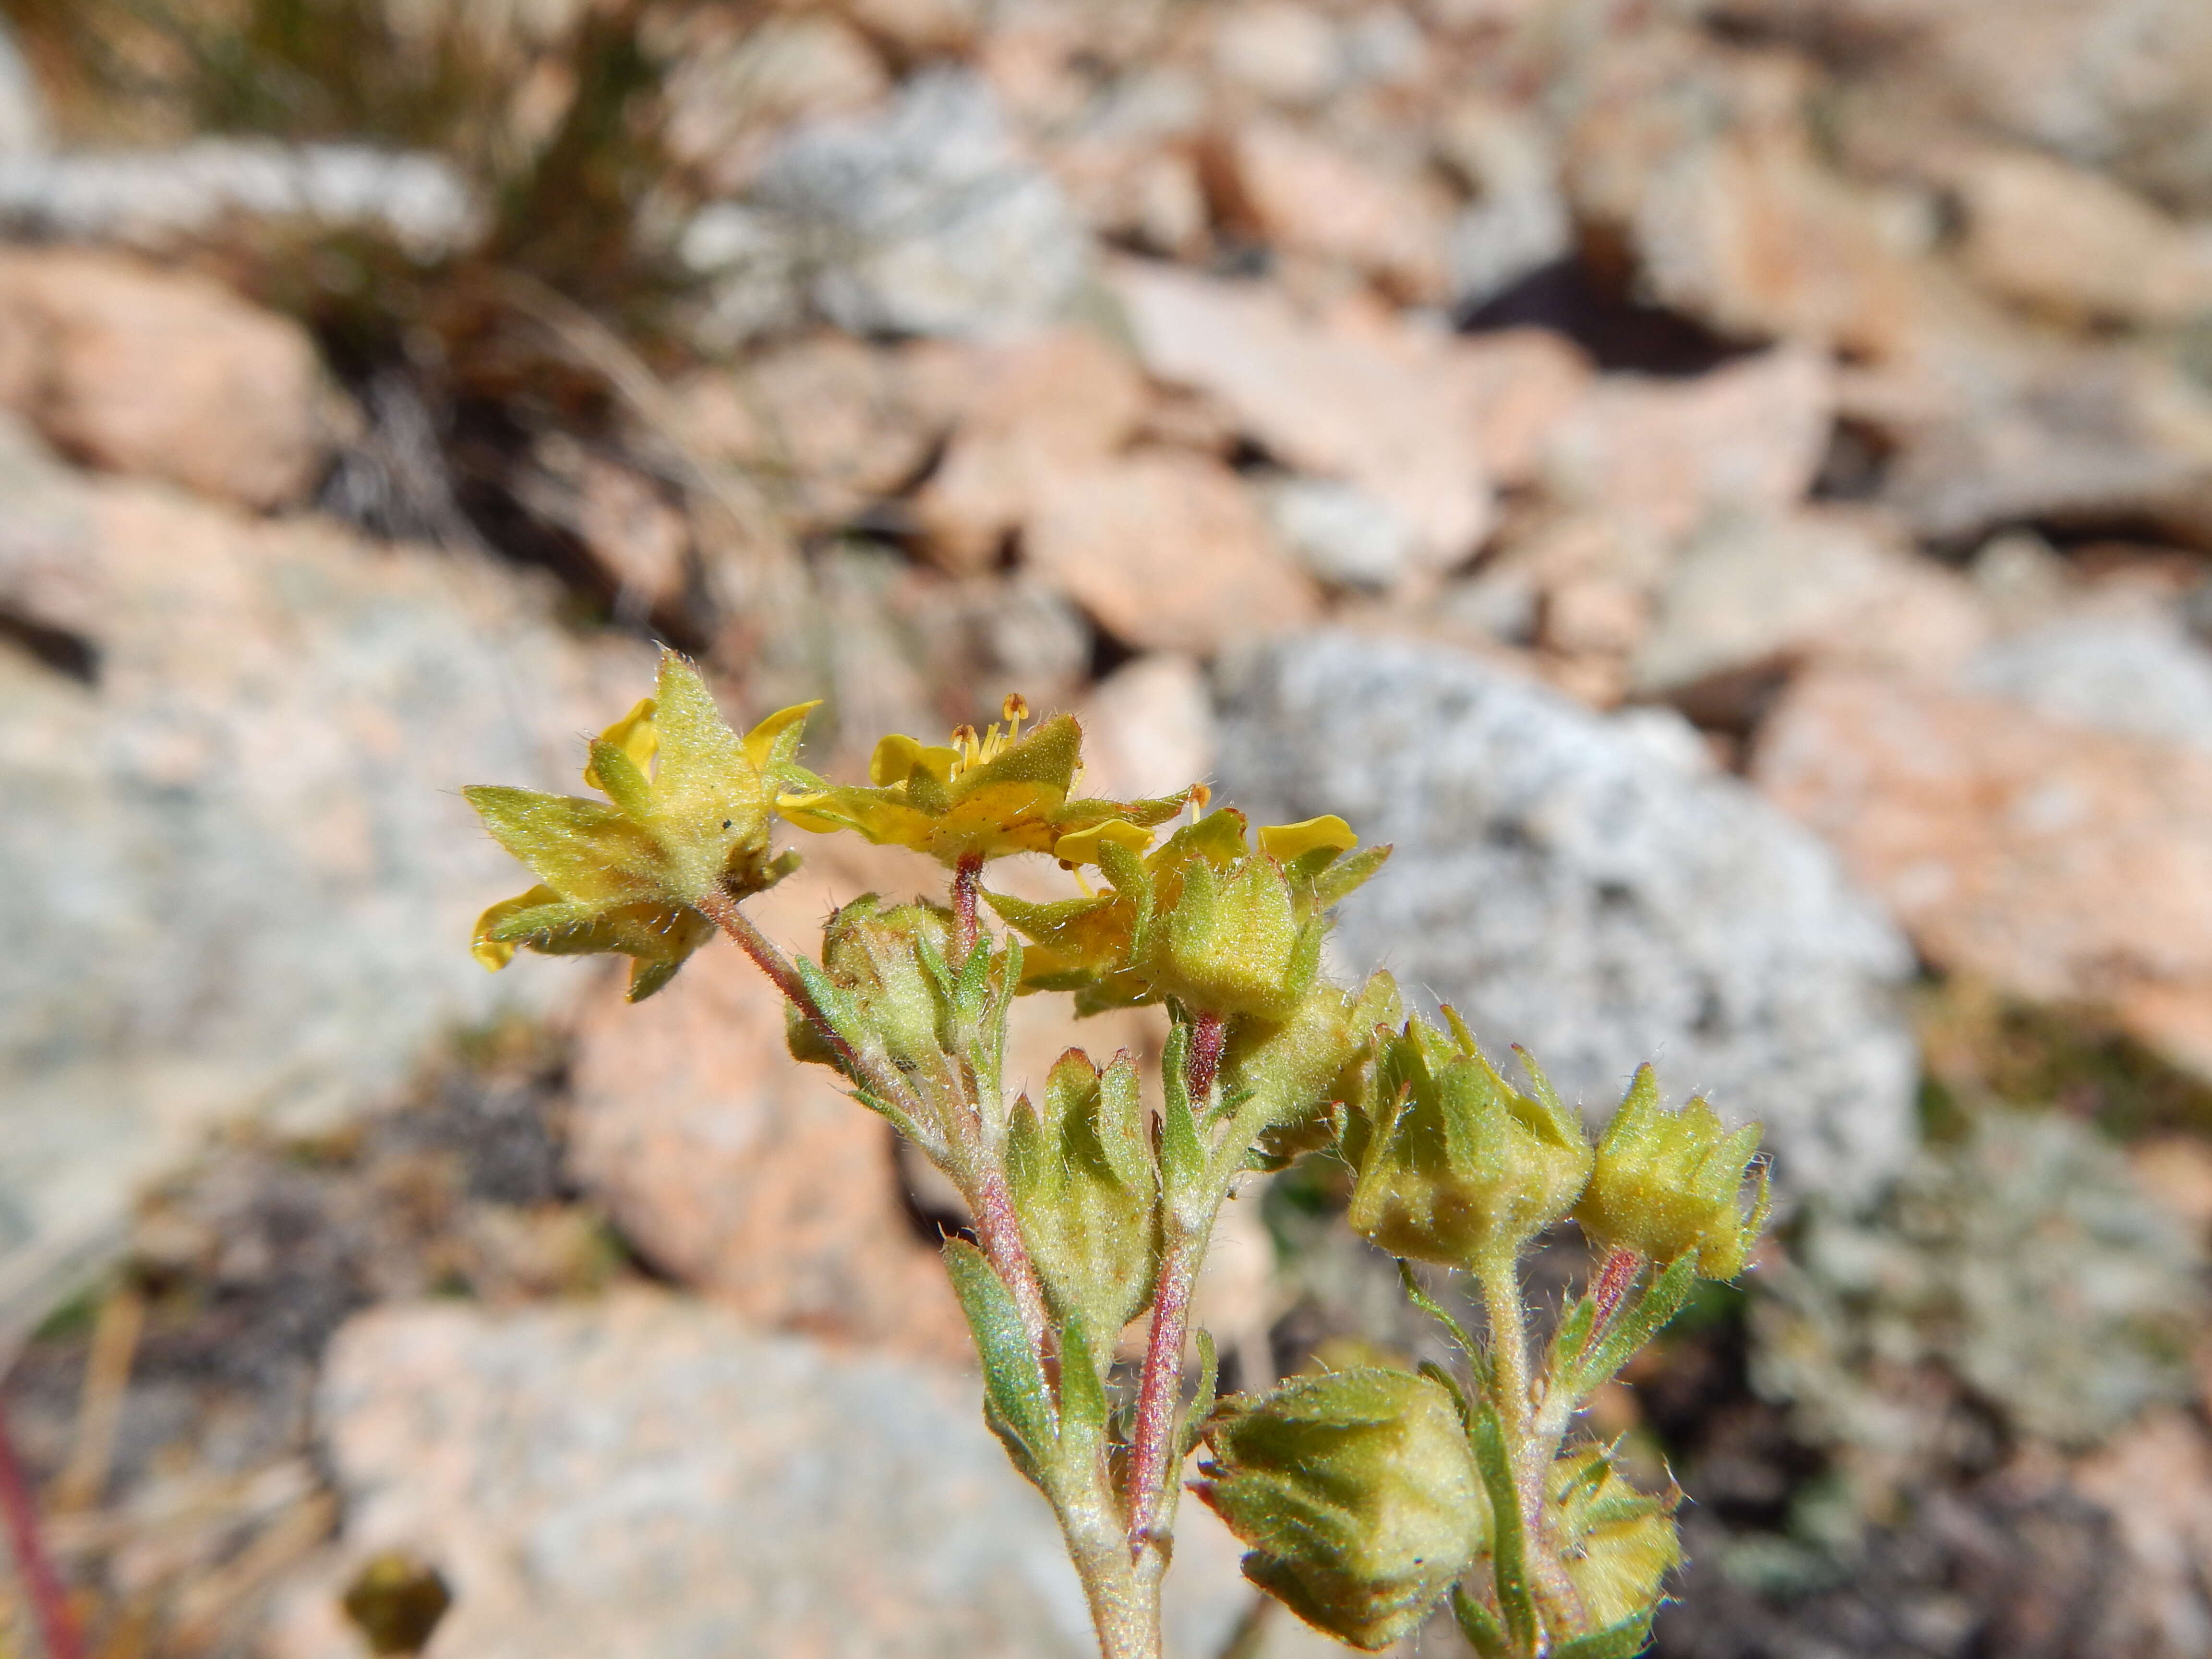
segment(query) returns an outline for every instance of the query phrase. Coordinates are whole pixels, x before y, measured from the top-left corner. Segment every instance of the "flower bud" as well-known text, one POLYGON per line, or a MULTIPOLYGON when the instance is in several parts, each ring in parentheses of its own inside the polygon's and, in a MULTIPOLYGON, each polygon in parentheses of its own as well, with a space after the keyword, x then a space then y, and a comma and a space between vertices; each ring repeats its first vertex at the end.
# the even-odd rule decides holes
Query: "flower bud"
POLYGON ((1574 1215, 1586 1235, 1600 1249, 1628 1249, 1663 1264, 1696 1250, 1698 1273, 1707 1279, 1730 1279, 1741 1273, 1764 1224, 1770 1207, 1765 1168, 1759 1170, 1757 1190, 1748 1214, 1742 1206, 1742 1193, 1762 1133, 1757 1123, 1730 1132, 1702 1097, 1672 1114, 1661 1108, 1651 1068, 1643 1066, 1600 1143, 1594 1172, 1574 1215))
POLYGON ((1008 1178, 1022 1230, 1056 1318, 1080 1315, 1089 1340, 1102 1358, 1111 1354, 1113 1337, 1148 1304, 1158 1253, 1158 1175, 1135 1064, 1124 1053, 1101 1073, 1080 1050, 1071 1048, 1054 1065, 1037 1102, 1024 1096, 1012 1111, 1008 1145, 1008 1178))
POLYGON ((1266 1122, 1254 1160, 1260 1168, 1282 1169, 1304 1152, 1320 1150, 1338 1139, 1342 1103, 1364 1098, 1363 1082, 1379 1028, 1396 1024, 1403 1013, 1396 983, 1387 972, 1378 972, 1355 994, 1322 981, 1308 991, 1288 1018, 1279 1023, 1239 1022, 1229 1039, 1221 1072, 1231 1091, 1248 1091, 1266 1103, 1266 1122))
POLYGON ((1530 1060, 1534 1095, 1513 1090, 1480 1053, 1463 1024, 1448 1010, 1456 1044, 1418 1018, 1380 1046, 1362 1121, 1345 1137, 1348 1149, 1356 1149, 1359 1175, 1347 1218, 1355 1230, 1392 1254, 1464 1268, 1509 1255, 1570 1210, 1589 1179, 1593 1155, 1578 1116, 1561 1102, 1530 1060))
MULTIPOLYGON (((840 1033, 857 1048, 883 1053, 902 1073, 933 1078, 945 1068, 951 1012, 944 988, 923 960, 927 952, 941 961, 951 933, 952 917, 945 908, 917 902, 884 908, 877 895, 867 894, 836 911, 824 927, 821 965, 825 977, 843 994, 853 1029, 840 1033)), ((835 1066, 836 1060, 817 1033, 793 1010, 788 1016, 789 1046, 796 1059, 835 1066)))
POLYGON ((1562 1564, 1595 1629, 1602 1630, 1656 1613, 1665 1575, 1681 1562, 1681 1549, 1673 1514, 1678 1494, 1656 1497, 1638 1492, 1623 1480, 1603 1449, 1586 1446, 1566 1452, 1555 1461, 1551 1472, 1552 1497, 1563 1543, 1562 1564))
POLYGON ((1212 1425, 1199 1494, 1252 1550, 1243 1559, 1244 1575, 1314 1626, 1360 1650, 1379 1651, 1413 1629, 1488 1546, 1488 1507, 1457 1407, 1443 1388, 1425 1377, 1393 1370, 1364 1369, 1299 1378, 1212 1425))

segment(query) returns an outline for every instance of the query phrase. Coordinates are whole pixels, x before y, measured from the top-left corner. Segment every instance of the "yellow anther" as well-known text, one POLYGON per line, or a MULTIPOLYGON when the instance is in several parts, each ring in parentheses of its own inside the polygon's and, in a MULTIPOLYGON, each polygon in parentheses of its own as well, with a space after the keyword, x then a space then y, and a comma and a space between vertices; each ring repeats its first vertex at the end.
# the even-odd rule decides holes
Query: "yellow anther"
POLYGON ((1018 692, 1010 692, 1004 698, 1002 703, 1002 717, 1018 732, 1019 726, 1030 717, 1030 710, 1024 698, 1018 692))

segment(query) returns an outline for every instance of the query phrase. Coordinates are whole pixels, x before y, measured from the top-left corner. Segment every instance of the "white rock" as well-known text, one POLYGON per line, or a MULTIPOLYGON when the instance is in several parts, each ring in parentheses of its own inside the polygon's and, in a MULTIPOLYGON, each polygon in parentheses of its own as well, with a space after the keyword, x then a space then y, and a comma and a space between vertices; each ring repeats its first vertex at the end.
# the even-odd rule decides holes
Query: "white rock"
POLYGON ((1437 647, 1326 632, 1270 644, 1224 670, 1224 797, 1269 820, 1340 812, 1370 841, 1395 843, 1390 864, 1343 907, 1337 942, 1346 962, 1389 967, 1416 1001, 1451 1001, 1488 1046, 1523 1043, 1594 1115, 1609 1112, 1638 1064, 1653 1061, 1670 1097, 1707 1091, 1724 1115, 1764 1121, 1782 1189, 1860 1200, 1901 1166, 1914 1142, 1915 1047, 1893 999, 1914 958, 1897 929, 1849 887, 1828 849, 1733 778, 1714 773, 1686 726, 1655 711, 1608 720, 1469 657, 1437 647))
POLYGON ((1352 485, 1330 480, 1288 477, 1273 483, 1264 491, 1264 499, 1279 538, 1290 553, 1312 576, 1337 586, 1376 590, 1389 588, 1407 570, 1413 539, 1407 526, 1390 506, 1352 485))
POLYGON ((1055 183, 1017 152, 991 88, 968 70, 945 69, 916 76, 882 114, 821 120, 797 129, 763 166, 752 199, 781 215, 815 305, 831 320, 853 331, 963 336, 1012 332, 1054 317, 1065 307, 1089 272, 1088 240, 1055 183))
POLYGON ((320 234, 362 234, 387 239, 414 259, 427 263, 456 256, 475 244, 487 225, 481 204, 449 161, 428 153, 386 151, 360 143, 283 144, 273 141, 205 138, 172 149, 92 151, 10 155, 0 143, 0 225, 11 234, 79 242, 116 242, 158 251, 219 233, 238 219, 304 226, 320 234))

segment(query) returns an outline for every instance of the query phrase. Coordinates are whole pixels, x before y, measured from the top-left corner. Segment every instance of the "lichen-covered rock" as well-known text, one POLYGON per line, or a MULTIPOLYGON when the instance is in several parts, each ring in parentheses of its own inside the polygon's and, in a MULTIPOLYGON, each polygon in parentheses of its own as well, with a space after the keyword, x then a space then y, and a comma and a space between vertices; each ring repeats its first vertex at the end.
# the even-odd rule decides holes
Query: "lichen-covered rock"
POLYGON ((472 916, 513 883, 507 860, 471 822, 454 786, 477 776, 573 789, 575 732, 624 693, 601 675, 618 659, 629 684, 645 678, 642 653, 605 656, 562 635, 549 600, 492 568, 420 550, 371 546, 319 520, 264 523, 151 484, 89 482, 55 466, 18 428, 0 432, 0 608, 49 659, 0 647, 0 1336, 39 1314, 73 1262, 113 1243, 134 1188, 213 1121, 252 1114, 295 1125, 322 1123, 399 1084, 431 1041, 513 1011, 542 1011, 575 982, 550 975, 487 975, 465 950, 472 916))
POLYGON ((2148 1200, 2118 1151, 2091 1127, 2057 1114, 1990 1112, 1962 1143, 1925 1150, 1873 1218, 1856 1221, 1821 1212, 1808 1216, 1788 1263, 1760 1279, 1754 1374, 1764 1392, 1796 1403, 1802 1427, 1818 1441, 1865 1449, 1905 1464, 1939 1455, 1940 1422, 1905 1382, 1923 1367, 1938 1366, 2014 1431, 2072 1447, 2099 1443, 2153 1403, 2185 1400, 2192 1389, 2186 1352, 2204 1304, 2197 1276, 2203 1251, 2179 1218, 2148 1200))
POLYGON ((1764 1120, 1783 1192, 1864 1198, 1905 1162, 1912 1142, 1913 1046, 1891 995, 1912 963, 1904 941, 1875 908, 1849 889, 1828 852, 1733 780, 1712 773, 1693 734, 1670 714, 1595 718, 1547 691, 1449 650, 1324 632, 1275 643, 1232 665, 1225 678, 1223 782, 1227 798, 1268 819, 1335 812, 1397 851, 1381 875, 1342 907, 1334 949, 1352 965, 1387 964, 1409 992, 1453 1002, 1486 1042, 1528 1046, 1568 1095, 1601 1115, 1616 1103, 1638 1063, 1652 1060, 1674 1091, 1705 1092, 1734 1121, 1764 1120))

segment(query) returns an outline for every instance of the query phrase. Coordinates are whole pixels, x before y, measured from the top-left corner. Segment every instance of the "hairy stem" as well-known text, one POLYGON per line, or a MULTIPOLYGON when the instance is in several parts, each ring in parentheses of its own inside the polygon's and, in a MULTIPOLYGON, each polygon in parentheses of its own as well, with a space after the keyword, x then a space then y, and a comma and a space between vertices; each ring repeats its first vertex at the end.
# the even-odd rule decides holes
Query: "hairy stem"
POLYGON ((1150 1333, 1140 1384, 1129 1469, 1130 1553, 1140 1554, 1152 1541, 1167 1481, 1175 1476, 1170 1462, 1190 1301, 1206 1242, 1176 1224, 1171 1213, 1154 1297, 1150 1333))
POLYGON ((1200 1012, 1194 1018, 1186 1071, 1186 1081, 1194 1113, 1202 1115, 1216 1080, 1225 1046, 1226 1018, 1220 1014, 1200 1012))
MULTIPOLYGON (((1210 1235, 1212 1211, 1197 1227, 1178 1218, 1171 1205, 1167 1210, 1162 1261, 1156 1281, 1151 1328, 1140 1384, 1129 1468, 1130 1551, 1139 1556, 1149 1545, 1163 1505, 1166 1482, 1173 1479, 1172 1447, 1191 1297, 1210 1235)), ((1200 1012, 1194 1018, 1184 1079, 1194 1113, 1202 1115, 1213 1091, 1225 1046, 1226 1018, 1218 1013, 1200 1012)))
POLYGON ((951 894, 954 924, 954 966, 963 963, 975 946, 979 935, 979 885, 984 860, 981 853, 963 854, 954 870, 951 894))
POLYGON ((1545 1484, 1560 1434, 1544 1413, 1541 1423, 1533 1386, 1526 1310, 1515 1258, 1508 1255, 1475 1265, 1488 1325, 1493 1396, 1513 1472, 1515 1492, 1521 1508, 1531 1587, 1553 1635, 1579 1634, 1588 1630, 1589 1620, 1579 1594, 1564 1569, 1549 1527, 1545 1484))
MULTIPOLYGON (((918 1109, 902 1079, 871 1064, 836 1030, 787 957, 758 928, 728 892, 714 889, 702 898, 696 907, 740 946, 835 1053, 847 1074, 890 1099, 918 1109)), ((1023 1239, 1004 1174, 994 1159, 980 1154, 971 1160, 978 1168, 971 1202, 975 1213, 978 1244, 1013 1295, 1030 1343, 1041 1362, 1048 1358, 1048 1322, 1042 1286, 1023 1239)))
POLYGON ((1647 1260, 1637 1250, 1617 1246, 1609 1251, 1591 1284, 1590 1292, 1595 1310, 1590 1330, 1593 1343, 1603 1335, 1647 1260))

